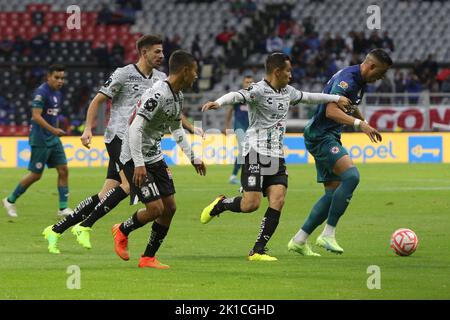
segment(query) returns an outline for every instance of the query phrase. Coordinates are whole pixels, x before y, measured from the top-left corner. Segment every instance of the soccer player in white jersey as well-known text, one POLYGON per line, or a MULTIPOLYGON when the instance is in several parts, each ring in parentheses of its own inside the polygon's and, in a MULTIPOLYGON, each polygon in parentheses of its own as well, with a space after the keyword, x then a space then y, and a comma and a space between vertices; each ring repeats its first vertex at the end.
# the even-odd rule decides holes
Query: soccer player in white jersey
MULTIPOLYGON (((89 197, 80 202, 72 214, 53 225, 46 228, 43 233, 49 244, 48 248, 50 253, 60 253, 57 244, 59 238, 64 231, 73 225, 72 232, 77 238, 78 243, 87 249, 91 248, 89 233, 94 223, 122 201, 129 194, 129 185, 123 173, 119 169, 119 159, 122 143, 128 124, 129 119, 134 111, 136 104, 145 90, 149 88, 157 81, 166 78, 166 74, 156 69, 163 63, 164 57, 163 53, 162 40, 159 36, 151 35, 145 35, 135 43, 139 54, 139 61, 135 64, 131 64, 116 69, 110 77, 100 89, 88 108, 86 122, 86 127, 81 138, 81 143, 89 149, 92 137, 92 131, 99 107, 109 99, 112 100, 111 116, 104 136, 105 144, 110 158, 105 182, 100 192, 89 197)), ((190 132, 194 129, 187 121, 183 121, 184 125, 189 126, 190 132)))
POLYGON ((171 173, 164 160, 161 148, 161 139, 167 131, 171 132, 175 140, 189 159, 196 170, 201 175, 206 175, 206 168, 202 161, 196 157, 192 151, 181 123, 181 116, 183 101, 182 89, 191 88, 197 77, 197 63, 191 54, 181 50, 176 50, 169 59, 169 76, 166 80, 158 82, 144 93, 139 103, 128 131, 128 135, 123 142, 120 160, 127 178, 130 182, 131 194, 137 195, 139 199, 146 207, 137 211, 128 219, 122 223, 113 226, 112 231, 117 255, 124 260, 129 260, 129 254, 127 250, 128 238, 129 233, 153 221, 150 238, 144 253, 140 258, 138 266, 142 269, 146 267, 163 269, 168 267, 157 260, 155 255, 167 233, 176 209, 174 194, 175 190, 171 173))
POLYGON ((302 92, 288 85, 291 78, 291 65, 290 58, 282 53, 275 53, 268 56, 265 66, 266 72, 265 79, 251 85, 248 89, 228 93, 215 101, 206 103, 201 110, 217 109, 222 106, 238 102, 249 104, 249 127, 246 132, 243 149, 243 154, 245 161, 242 166, 241 183, 243 191, 243 197, 227 198, 223 195, 218 197, 201 212, 201 223, 207 223, 214 217, 227 210, 246 213, 256 211, 259 207, 263 196, 268 196, 269 206, 262 221, 259 233, 255 244, 248 257, 252 261, 276 261, 277 259, 267 254, 266 244, 274 233, 278 224, 288 185, 288 176, 285 164, 283 148, 283 138, 285 133, 288 110, 291 105, 296 106, 299 102, 313 104, 325 102, 335 102, 344 108, 351 103, 349 99, 336 95, 302 92))

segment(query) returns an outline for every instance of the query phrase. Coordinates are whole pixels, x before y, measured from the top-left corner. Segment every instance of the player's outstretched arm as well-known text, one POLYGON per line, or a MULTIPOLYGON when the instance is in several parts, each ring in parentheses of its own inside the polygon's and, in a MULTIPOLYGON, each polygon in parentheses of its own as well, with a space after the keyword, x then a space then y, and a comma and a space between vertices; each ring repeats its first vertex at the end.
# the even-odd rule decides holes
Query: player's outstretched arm
POLYGON ((346 108, 350 107, 352 103, 351 100, 346 97, 332 94, 302 92, 303 94, 301 101, 302 102, 308 104, 313 104, 324 103, 333 102, 337 103, 340 107, 346 108))
POLYGON ((355 129, 359 129, 368 135, 371 141, 376 143, 382 141, 381 134, 374 128, 373 128, 368 124, 360 119, 354 117, 349 115, 342 111, 336 103, 331 102, 327 104, 326 109, 326 117, 338 123, 345 125, 354 125, 355 129))
POLYGON ((221 97, 215 101, 214 102, 210 101, 203 105, 202 110, 202 112, 204 112, 211 109, 218 109, 224 105, 228 105, 236 103, 244 103, 245 101, 243 95, 237 92, 230 92, 221 97))
POLYGON ((205 133, 201 127, 196 127, 188 120, 184 114, 181 114, 181 116, 182 126, 191 133, 194 134, 201 136, 203 138, 205 138, 205 133))
POLYGON ((108 98, 105 94, 98 93, 91 102, 88 108, 85 124, 85 128, 81 137, 80 138, 83 145, 84 146, 89 149, 92 137, 92 128, 94 124, 97 117, 99 107, 106 102, 108 98))

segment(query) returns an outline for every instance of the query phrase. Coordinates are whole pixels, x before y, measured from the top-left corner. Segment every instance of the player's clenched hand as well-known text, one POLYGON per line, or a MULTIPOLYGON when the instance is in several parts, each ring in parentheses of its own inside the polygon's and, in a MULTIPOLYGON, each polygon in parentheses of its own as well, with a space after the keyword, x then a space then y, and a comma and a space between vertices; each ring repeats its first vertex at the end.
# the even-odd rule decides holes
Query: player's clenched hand
POLYGON ((133 178, 132 182, 139 187, 141 187, 145 181, 145 180, 147 176, 146 167, 144 166, 138 166, 140 167, 135 167, 134 170, 133 178))
POLYGON ((202 110, 202 112, 204 112, 210 109, 217 109, 221 106, 216 102, 212 102, 210 101, 203 105, 202 110))
POLYGON ((382 137, 380 133, 374 128, 370 126, 370 125, 363 121, 360 124, 360 129, 369 136, 370 140, 375 143, 380 142, 382 141, 382 137))
POLYGON ((59 128, 56 128, 53 132, 53 134, 59 137, 66 135, 66 132, 63 130, 59 128))
POLYGON ((92 137, 92 132, 91 130, 87 130, 85 129, 81 137, 80 138, 83 145, 84 146, 89 149, 90 149, 90 145, 92 137))
POLYGON ((206 175, 206 167, 202 160, 201 160, 198 158, 197 158, 192 161, 191 162, 195 169, 199 175, 204 176, 206 175))
POLYGON ((346 97, 342 96, 341 96, 338 101, 338 106, 342 111, 347 112, 351 109, 352 101, 346 97))

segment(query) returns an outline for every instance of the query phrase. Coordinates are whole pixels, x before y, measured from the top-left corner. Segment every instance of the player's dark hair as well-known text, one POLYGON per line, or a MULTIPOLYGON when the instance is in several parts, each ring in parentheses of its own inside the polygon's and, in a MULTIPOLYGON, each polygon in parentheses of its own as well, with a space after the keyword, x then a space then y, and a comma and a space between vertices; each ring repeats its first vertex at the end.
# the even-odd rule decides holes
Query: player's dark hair
POLYGON ((169 74, 175 74, 181 71, 185 66, 190 67, 196 62, 195 58, 192 54, 182 50, 175 50, 171 55, 169 59, 169 74))
POLYGON ((60 72, 65 71, 65 66, 61 64, 53 64, 48 67, 47 74, 51 74, 55 72, 60 72))
POLYGON ((283 69, 285 66, 285 61, 291 61, 290 57, 289 56, 285 54, 280 52, 276 52, 269 55, 266 60, 265 66, 266 74, 270 74, 271 73, 277 68, 283 69))
POLYGON ((377 48, 370 51, 369 54, 370 55, 372 56, 380 62, 385 64, 389 66, 392 66, 393 62, 391 58, 388 53, 384 50, 379 48, 377 48))
POLYGON ((136 41, 136 46, 138 54, 140 55, 141 49, 146 47, 150 47, 154 45, 158 45, 163 43, 163 42, 162 38, 156 35, 145 35, 136 41))
POLYGON ((243 79, 245 80, 246 79, 253 79, 253 76, 251 75, 244 75, 243 79))

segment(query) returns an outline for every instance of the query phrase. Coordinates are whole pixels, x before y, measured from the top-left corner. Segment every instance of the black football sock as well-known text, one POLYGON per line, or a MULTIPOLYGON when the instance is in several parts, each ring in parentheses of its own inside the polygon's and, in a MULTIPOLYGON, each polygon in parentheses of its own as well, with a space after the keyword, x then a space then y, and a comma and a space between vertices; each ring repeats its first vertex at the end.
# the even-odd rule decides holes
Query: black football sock
POLYGON ((120 231, 126 235, 127 236, 133 231, 145 225, 147 223, 142 223, 138 220, 137 213, 138 212, 135 212, 132 217, 129 218, 125 221, 119 226, 120 231))
POLYGON ((149 242, 143 256, 150 257, 154 257, 157 251, 161 245, 168 232, 169 228, 169 227, 164 226, 155 222, 154 222, 152 226, 152 230, 150 235, 149 242))
POLYGON ((108 191, 104 197, 100 201, 100 202, 90 214, 80 225, 84 227, 93 227, 94 223, 105 215, 120 203, 124 199, 127 197, 127 193, 119 186, 108 191))
POLYGON ((274 209, 269 207, 266 212, 264 217, 261 223, 260 231, 252 251, 256 253, 263 254, 267 243, 275 231, 279 222, 280 216, 280 211, 274 209))
POLYGON ((68 216, 61 220, 52 227, 53 231, 61 234, 70 227, 86 219, 89 214, 93 211, 95 207, 100 201, 100 200, 97 194, 95 194, 85 199, 79 203, 72 214, 68 216))
POLYGON ((233 198, 224 198, 218 202, 211 212, 210 215, 212 216, 217 215, 227 210, 234 212, 242 212, 241 209, 241 203, 242 197, 235 197, 233 198))

